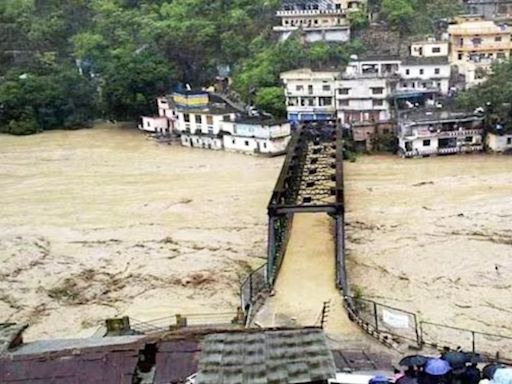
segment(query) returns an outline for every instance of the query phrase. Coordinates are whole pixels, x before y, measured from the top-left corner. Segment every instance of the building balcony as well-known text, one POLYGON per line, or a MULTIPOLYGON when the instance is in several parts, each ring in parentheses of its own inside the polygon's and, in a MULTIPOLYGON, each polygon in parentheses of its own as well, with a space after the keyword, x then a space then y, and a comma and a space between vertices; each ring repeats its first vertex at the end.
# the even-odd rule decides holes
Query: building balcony
POLYGON ((483 151, 483 144, 476 144, 458 147, 440 148, 415 150, 411 151, 407 151, 403 152, 403 157, 410 158, 420 156, 443 155, 455 154, 460 153, 466 153, 479 152, 483 151))
POLYGON ((337 16, 341 16, 345 15, 345 11, 341 9, 335 10, 337 9, 319 9, 317 10, 278 10, 275 14, 279 17, 291 17, 314 16, 322 16, 326 15, 337 16))
POLYGON ((426 129, 409 129, 404 135, 406 139, 425 138, 451 138, 455 137, 457 138, 471 136, 480 136, 484 133, 482 129, 466 129, 451 131, 430 131, 426 129))
POLYGON ((508 43, 494 44, 467 45, 458 45, 454 46, 454 50, 462 52, 470 52, 501 51, 509 51, 512 49, 512 45, 509 41, 508 43))

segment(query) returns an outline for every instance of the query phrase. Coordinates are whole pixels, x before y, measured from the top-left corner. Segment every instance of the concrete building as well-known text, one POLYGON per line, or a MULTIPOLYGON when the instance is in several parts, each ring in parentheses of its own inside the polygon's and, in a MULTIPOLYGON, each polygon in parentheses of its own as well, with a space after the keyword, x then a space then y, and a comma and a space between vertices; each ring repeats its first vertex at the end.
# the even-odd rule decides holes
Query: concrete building
POLYGON ((372 121, 385 121, 390 119, 390 106, 387 98, 395 91, 399 76, 400 60, 397 58, 378 58, 357 59, 352 60, 348 65, 345 71, 336 82, 336 104, 338 120, 343 124, 350 124, 355 122, 372 121))
POLYGON ((158 116, 141 116, 141 123, 138 128, 143 131, 148 133, 160 135, 167 135, 173 132, 176 127, 177 116, 174 109, 172 100, 167 97, 159 97, 157 100, 158 116))
POLYGON ((238 117, 233 121, 223 122, 223 146, 226 151, 245 152, 268 155, 277 155, 284 154, 291 136, 291 128, 289 123, 285 121, 279 121, 263 117, 238 117))
POLYGON ((326 41, 333 41, 342 42, 350 40, 350 25, 348 17, 349 12, 362 8, 367 0, 307 0, 303 1, 291 0, 284 0, 281 7, 277 12, 277 16, 281 22, 280 26, 275 26, 273 30, 279 33, 279 38, 282 42, 289 38, 292 33, 299 30, 303 33, 304 38, 307 42, 326 41))
POLYGON ((412 43, 410 49, 410 55, 414 57, 448 57, 449 53, 449 43, 446 41, 439 41, 432 38, 424 41, 420 41, 412 43))
POLYGON ((403 60, 399 71, 401 79, 397 87, 399 90, 410 89, 417 89, 422 90, 435 89, 439 91, 443 94, 448 95, 451 71, 447 56, 431 57, 412 57, 412 56, 403 60))
POLYGON ((486 136, 485 142, 488 148, 492 151, 500 153, 512 151, 512 132, 505 133, 489 132, 486 136))
POLYGON ((483 116, 472 113, 453 110, 443 105, 436 99, 437 93, 430 91, 397 93, 394 97, 395 116, 397 123, 398 146, 400 156, 408 158, 426 156, 474 152, 483 151, 483 116))
POLYGON ((309 121, 332 120, 336 118, 335 89, 335 82, 340 72, 336 70, 317 71, 307 68, 283 72, 280 77, 285 87, 285 93, 287 106, 288 120, 292 122, 309 121))
POLYGON ((459 23, 450 25, 448 29, 451 49, 450 58, 450 64, 458 69, 459 74, 464 75, 467 86, 471 86, 484 81, 486 72, 490 70, 492 63, 498 60, 505 60, 509 58, 512 47, 512 42, 511 38, 512 30, 509 26, 486 20, 470 19, 462 17, 458 19, 459 23))
POLYGON ((512 2, 509 0, 460 0, 461 5, 465 8, 465 11, 469 14, 476 15, 480 15, 487 19, 510 19, 512 16, 512 2))

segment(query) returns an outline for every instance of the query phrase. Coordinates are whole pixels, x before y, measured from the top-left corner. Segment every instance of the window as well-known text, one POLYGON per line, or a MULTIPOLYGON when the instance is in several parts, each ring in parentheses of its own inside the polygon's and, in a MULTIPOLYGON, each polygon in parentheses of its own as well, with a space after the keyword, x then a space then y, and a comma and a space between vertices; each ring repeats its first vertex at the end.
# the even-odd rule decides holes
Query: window
POLYGON ((429 147, 431 144, 431 140, 423 140, 423 147, 429 147))
POLYGON ((405 72, 406 75, 410 75, 410 69, 406 69, 405 72))
POLYGON ((236 144, 236 140, 234 137, 232 140, 232 144, 236 144))
POLYGON ((297 85, 296 87, 296 91, 297 91, 299 92, 304 90, 304 86, 302 85, 297 85))
POLYGON ((465 142, 468 143, 472 143, 473 141, 473 136, 468 136, 466 137, 465 138, 465 142))
POLYGON ((245 146, 249 146, 249 141, 245 140, 247 141, 244 142, 245 146))
POLYGON ((341 107, 345 106, 349 106, 349 100, 339 100, 339 106, 341 107))
POLYGON ((384 105, 384 101, 382 100, 373 100, 373 107, 382 107, 384 105))
POLYGON ((202 116, 200 115, 195 115, 195 118, 196 124, 202 124, 202 116))
POLYGON ((501 42, 502 41, 502 37, 500 36, 496 36, 494 40, 496 41, 494 42, 501 42))
POLYGON ((206 120, 208 125, 212 125, 213 123, 213 116, 209 115, 207 117, 206 115, 206 120))
POLYGON ((497 58, 500 59, 504 59, 506 57, 505 53, 501 52, 498 52, 497 54, 497 58))
POLYGON ((507 138, 507 145, 512 145, 512 138, 508 137, 510 138, 507 138))
POLYGON ((434 73, 437 75, 441 74, 440 73, 440 68, 435 68, 434 73))
POLYGON ((339 94, 342 95, 349 95, 350 91, 350 88, 340 88, 339 90, 339 94))
POLYGON ((308 85, 308 92, 309 94, 313 94, 313 85, 308 85))
POLYGON ((372 87, 371 90, 372 94, 376 95, 378 94, 380 94, 378 95, 383 94, 384 90, 384 88, 382 87, 372 87))
POLYGON ((147 127, 150 127, 151 125, 149 121, 147 121, 147 127))
POLYGON ((462 53, 458 53, 458 60, 462 60, 463 58, 463 54, 462 53))
POLYGON ((184 116, 184 121, 186 122, 190 122, 190 116, 191 115, 187 114, 182 115, 184 116))
POLYGON ((419 74, 422 75, 424 74, 424 70, 422 67, 419 71, 419 74))
POLYGON ((459 45, 462 46, 464 45, 464 40, 465 39, 461 38, 459 40, 459 45))
POLYGON ((432 53, 439 53, 441 52, 441 48, 439 47, 433 47, 432 49, 432 53))
POLYGON ((267 144, 265 143, 263 143, 263 148, 266 149, 267 148, 267 144))
POLYGON ((389 134, 390 132, 391 131, 387 128, 384 128, 383 130, 383 134, 389 134))
POLYGON ((323 85, 322 90, 325 91, 329 91, 331 90, 331 86, 329 85, 323 85))

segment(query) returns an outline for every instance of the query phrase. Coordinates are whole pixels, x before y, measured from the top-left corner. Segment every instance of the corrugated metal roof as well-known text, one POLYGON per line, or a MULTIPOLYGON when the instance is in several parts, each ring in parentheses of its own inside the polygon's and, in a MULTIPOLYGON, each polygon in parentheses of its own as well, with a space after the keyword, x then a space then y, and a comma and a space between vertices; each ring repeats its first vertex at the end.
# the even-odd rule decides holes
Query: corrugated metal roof
POLYGON ((209 335, 203 340, 197 380, 197 384, 237 384, 241 383, 282 384, 306 383, 334 378, 336 371, 333 356, 327 345, 323 332, 319 329, 302 329, 298 330, 262 331, 255 333, 228 333, 209 335))

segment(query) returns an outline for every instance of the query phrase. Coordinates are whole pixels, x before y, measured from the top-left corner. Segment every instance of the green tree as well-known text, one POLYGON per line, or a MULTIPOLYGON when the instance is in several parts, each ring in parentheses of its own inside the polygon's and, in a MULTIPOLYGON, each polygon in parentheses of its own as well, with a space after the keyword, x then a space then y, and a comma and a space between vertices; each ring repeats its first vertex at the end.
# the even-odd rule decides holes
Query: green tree
POLYGON ((286 116, 286 110, 285 97, 284 92, 282 87, 266 87, 260 89, 256 92, 255 105, 259 108, 267 112, 272 114, 273 116, 281 118, 286 116))

